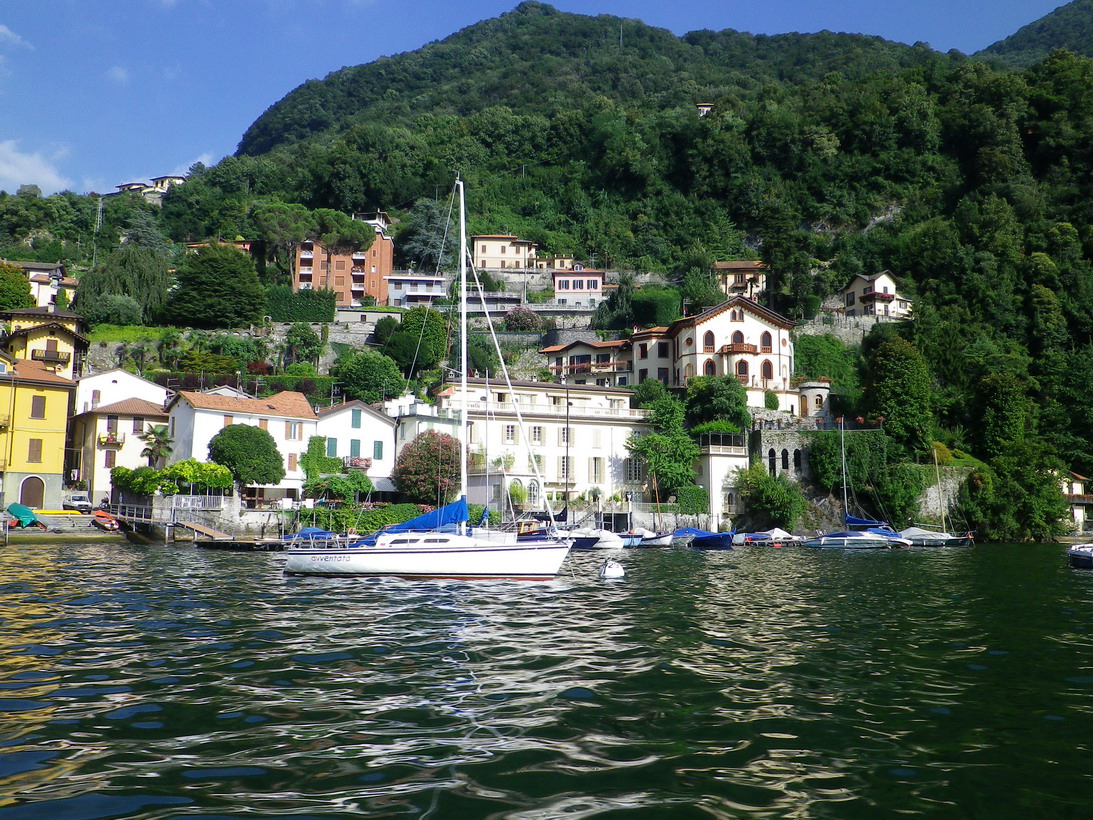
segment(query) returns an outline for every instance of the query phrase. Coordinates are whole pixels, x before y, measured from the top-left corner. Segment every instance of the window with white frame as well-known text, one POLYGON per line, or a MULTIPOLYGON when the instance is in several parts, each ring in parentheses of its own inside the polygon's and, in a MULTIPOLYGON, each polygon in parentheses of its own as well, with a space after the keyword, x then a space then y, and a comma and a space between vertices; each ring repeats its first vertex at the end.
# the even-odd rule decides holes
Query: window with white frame
POLYGON ((514 444, 516 441, 516 424, 507 424, 504 426, 503 439, 505 444, 514 444))
POLYGON ((637 458, 632 457, 624 459, 624 481, 631 484, 641 482, 644 474, 642 462, 637 458))
POLYGON ((570 428, 563 426, 558 428, 558 445, 564 445, 570 443, 570 428))
POLYGON ((571 475, 572 457, 562 456, 558 456, 558 481, 569 482, 571 475))
POLYGON ((604 459, 601 457, 593 457, 589 459, 589 482, 595 484, 601 484, 604 480, 604 459))
POLYGON ((543 442, 543 430, 542 426, 532 426, 531 431, 531 443, 535 445, 541 445, 543 442))

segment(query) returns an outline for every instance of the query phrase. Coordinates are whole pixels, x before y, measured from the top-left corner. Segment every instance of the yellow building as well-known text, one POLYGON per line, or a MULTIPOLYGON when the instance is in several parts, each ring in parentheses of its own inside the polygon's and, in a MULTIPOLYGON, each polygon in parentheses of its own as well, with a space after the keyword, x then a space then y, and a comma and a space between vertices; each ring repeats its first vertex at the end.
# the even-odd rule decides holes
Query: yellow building
POLYGON ((1 343, 2 350, 15 358, 36 361, 41 363, 66 379, 74 379, 79 377, 90 341, 82 334, 84 327, 83 317, 76 313, 56 309, 50 306, 10 310, 0 314, 10 325, 10 330, 1 343))
POLYGON ((61 508, 64 480, 66 430, 76 384, 71 380, 60 376, 43 362, 22 360, 0 353, 0 471, 2 475, 2 506, 17 502, 36 509, 57 509, 61 508))

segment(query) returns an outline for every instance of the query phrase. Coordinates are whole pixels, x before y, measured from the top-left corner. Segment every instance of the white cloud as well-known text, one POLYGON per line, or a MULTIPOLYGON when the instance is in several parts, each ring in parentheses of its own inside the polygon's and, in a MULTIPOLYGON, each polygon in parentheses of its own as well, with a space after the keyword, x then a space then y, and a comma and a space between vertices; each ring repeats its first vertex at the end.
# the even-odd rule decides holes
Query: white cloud
POLYGON ((129 81, 129 74, 127 70, 120 66, 112 66, 106 73, 107 78, 119 84, 127 84, 129 81))
POLYGON ((210 167, 219 161, 213 154, 206 152, 194 158, 184 165, 176 166, 170 173, 176 175, 186 175, 191 167, 195 164, 200 163, 207 167, 210 167))
POLYGON ((34 46, 25 40, 5 25, 0 24, 0 44, 6 44, 13 45, 33 50, 34 46))
POLYGON ((58 151, 52 158, 48 158, 39 153, 25 153, 20 151, 15 140, 0 141, 0 189, 14 194, 21 185, 37 185, 46 195, 70 188, 70 182, 54 167, 54 162, 64 156, 64 151, 58 151))

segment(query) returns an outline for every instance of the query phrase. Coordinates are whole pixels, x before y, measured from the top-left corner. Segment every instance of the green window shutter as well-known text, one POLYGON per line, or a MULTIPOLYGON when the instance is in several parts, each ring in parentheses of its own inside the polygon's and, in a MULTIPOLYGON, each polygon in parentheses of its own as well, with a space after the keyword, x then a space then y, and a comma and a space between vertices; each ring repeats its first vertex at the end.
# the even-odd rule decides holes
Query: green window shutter
POLYGON ((351 411, 352 415, 352 419, 351 424, 353 429, 360 429, 361 427, 362 411, 359 409, 355 409, 351 411))
POLYGON ((354 439, 350 443, 350 456, 355 458, 360 456, 360 440, 354 439))
POLYGON ((377 460, 382 460, 383 456, 383 441, 374 441, 374 451, 373 458, 377 460))
POLYGON ((327 438, 326 445, 326 453, 327 457, 337 457, 337 438, 327 438))

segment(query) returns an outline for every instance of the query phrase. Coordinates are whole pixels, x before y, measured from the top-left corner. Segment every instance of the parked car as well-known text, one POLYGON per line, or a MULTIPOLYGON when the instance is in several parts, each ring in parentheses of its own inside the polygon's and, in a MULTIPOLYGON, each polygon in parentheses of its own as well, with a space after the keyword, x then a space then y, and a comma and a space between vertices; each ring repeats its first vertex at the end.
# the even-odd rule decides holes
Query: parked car
POLYGON ((67 499, 63 501, 62 508, 68 510, 76 510, 83 514, 87 514, 91 513, 93 506, 87 493, 83 492, 77 492, 70 495, 67 499))

